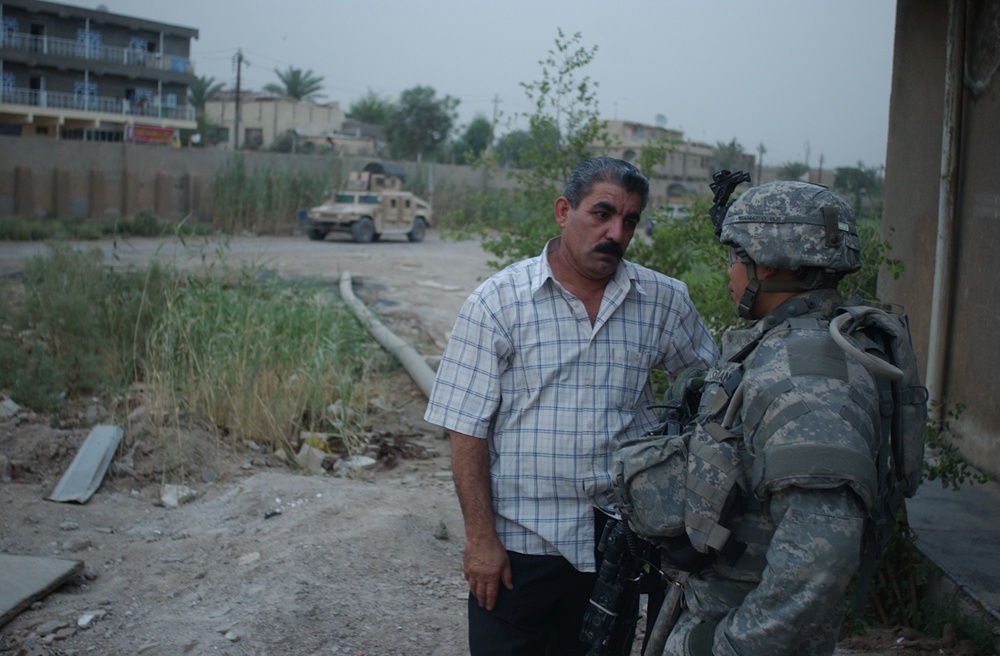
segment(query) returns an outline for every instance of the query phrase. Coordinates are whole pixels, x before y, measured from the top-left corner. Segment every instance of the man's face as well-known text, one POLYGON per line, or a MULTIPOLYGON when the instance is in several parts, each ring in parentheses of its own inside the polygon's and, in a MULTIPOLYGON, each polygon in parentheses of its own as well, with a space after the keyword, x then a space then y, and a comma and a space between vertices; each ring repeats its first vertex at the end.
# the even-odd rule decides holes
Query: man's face
POLYGON ((562 248, 565 248, 575 270, 582 276, 592 279, 603 279, 613 275, 629 244, 640 221, 641 197, 638 193, 629 193, 621 187, 610 183, 603 182, 594 184, 590 194, 583 199, 577 208, 573 209, 566 197, 560 197, 555 205, 557 223, 562 227, 562 248))

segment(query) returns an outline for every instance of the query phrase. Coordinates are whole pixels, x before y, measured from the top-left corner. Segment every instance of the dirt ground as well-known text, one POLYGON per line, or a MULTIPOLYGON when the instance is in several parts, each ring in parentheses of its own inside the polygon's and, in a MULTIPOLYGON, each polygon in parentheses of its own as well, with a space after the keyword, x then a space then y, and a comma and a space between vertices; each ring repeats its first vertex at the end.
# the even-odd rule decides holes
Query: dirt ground
MULTIPOLYGON (((402 370, 373 409, 367 453, 378 461, 374 468, 343 475, 293 473, 280 459, 247 445, 237 451, 215 441, 205 427, 193 423, 170 440, 155 439, 143 426, 141 410, 125 421, 98 399, 78 403, 72 417, 59 423, 19 408, 0 418, 0 552, 48 556, 84 561, 83 572, 0 628, 0 654, 225 654, 466 655, 466 585, 460 574, 464 533, 450 472, 448 443, 440 430, 422 421, 425 398, 402 370), (123 443, 100 490, 84 505, 45 501, 94 424, 125 423, 123 443), (162 503, 163 483, 182 483, 196 493, 192 500, 171 508, 162 503), (164 460, 183 456, 190 476, 182 481, 162 479, 164 460)), ((391 241, 360 245, 335 237, 319 244, 302 237, 238 238, 219 243, 189 242, 186 247, 150 240, 100 245, 116 267, 160 256, 182 267, 218 266, 220 261, 251 261, 289 277, 304 276, 337 282, 344 270, 353 273, 356 294, 395 332, 433 361, 440 353, 462 301, 492 269, 478 243, 444 241, 432 230, 423 244, 391 241)), ((963 653, 885 629, 845 645, 837 654, 963 653)), ((0 244, 0 275, 15 276, 26 256, 45 248, 34 244, 0 244)))

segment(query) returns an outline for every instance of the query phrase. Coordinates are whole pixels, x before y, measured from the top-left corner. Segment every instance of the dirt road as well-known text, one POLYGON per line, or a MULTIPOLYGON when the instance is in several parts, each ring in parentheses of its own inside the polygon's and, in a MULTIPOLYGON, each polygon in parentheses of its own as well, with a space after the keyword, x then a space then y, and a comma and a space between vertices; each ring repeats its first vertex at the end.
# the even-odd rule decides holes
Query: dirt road
MULTIPOLYGON (((425 398, 401 373, 396 394, 373 421, 372 435, 409 444, 417 457, 401 459, 395 468, 381 467, 353 479, 293 473, 271 456, 246 447, 233 451, 197 424, 152 445, 146 435, 127 426, 123 452, 97 494, 85 506, 44 501, 93 425, 120 420, 98 402, 85 403, 73 417, 53 427, 49 419, 23 410, 0 420, 0 552, 51 556, 84 561, 85 572, 0 629, 0 654, 263 654, 421 655, 460 656, 466 653, 466 587, 460 573, 464 532, 449 470, 448 447, 439 430, 421 421, 425 398), (182 483, 197 491, 195 500, 172 509, 161 504, 162 483, 182 483), (186 480, 166 480, 163 453, 179 453, 190 462, 186 480)), ((183 268, 250 262, 285 276, 338 280, 344 270, 353 273, 356 293, 404 340, 420 341, 425 355, 440 354, 461 302, 492 269, 477 242, 447 242, 432 230, 423 244, 389 241, 365 245, 334 239, 319 243, 296 237, 190 240, 186 246, 158 239, 81 245, 103 249, 111 266, 139 265, 156 256, 183 268)), ((0 274, 16 275, 26 257, 45 249, 38 244, 0 244, 0 274)))

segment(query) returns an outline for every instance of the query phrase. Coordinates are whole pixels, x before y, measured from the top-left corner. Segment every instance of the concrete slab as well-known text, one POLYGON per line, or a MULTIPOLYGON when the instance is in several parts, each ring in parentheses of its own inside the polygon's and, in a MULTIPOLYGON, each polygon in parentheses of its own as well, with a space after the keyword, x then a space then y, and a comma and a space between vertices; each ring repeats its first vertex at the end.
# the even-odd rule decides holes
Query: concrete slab
POLYGON ((0 628, 35 601, 47 595, 84 568, 84 561, 25 555, 19 555, 0 553, 0 628))
POLYGON ((938 481, 924 481, 915 496, 907 502, 907 512, 910 525, 917 533, 916 547, 937 566, 954 582, 956 588, 968 595, 995 620, 1000 621, 1000 567, 997 563, 997 555, 1000 551, 1000 486, 995 482, 962 486, 959 490, 943 489, 938 481))
POLYGON ((121 427, 109 425, 98 425, 93 428, 53 491, 47 499, 52 501, 86 503, 99 487, 110 465, 123 434, 121 427))

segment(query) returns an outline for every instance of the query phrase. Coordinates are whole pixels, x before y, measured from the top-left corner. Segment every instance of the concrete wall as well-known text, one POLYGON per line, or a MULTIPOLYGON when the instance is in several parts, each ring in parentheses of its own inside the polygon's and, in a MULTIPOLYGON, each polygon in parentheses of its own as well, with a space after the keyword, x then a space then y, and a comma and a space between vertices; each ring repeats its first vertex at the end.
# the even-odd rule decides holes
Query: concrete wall
MULTIPOLYGON (((211 199, 214 176, 232 152, 224 150, 177 148, 127 143, 102 143, 75 141, 47 141, 0 136, 0 214, 27 217, 68 216, 111 220, 149 210, 164 219, 179 219, 189 215, 198 220, 209 221, 212 217, 211 199)), ((331 175, 330 188, 342 183, 335 176, 346 177, 350 170, 360 171, 372 158, 335 157, 328 154, 312 155, 240 151, 248 170, 276 170, 293 169, 316 175, 331 175)), ((512 186, 507 179, 484 180, 483 174, 467 167, 409 162, 400 162, 407 177, 407 186, 432 187, 441 195, 462 195, 462 190, 512 186)))
MULTIPOLYGON (((995 344, 996 322, 1000 313, 1000 286, 994 258, 1000 249, 1000 179, 996 174, 996 154, 1000 145, 1000 83, 994 75, 981 94, 973 94, 965 84, 958 118, 958 174, 953 268, 945 272, 939 284, 950 296, 940 334, 944 354, 940 395, 951 404, 964 403, 967 408, 956 424, 956 444, 964 458, 982 470, 1000 476, 1000 375, 1000 352, 995 344)), ((879 281, 881 299, 905 306, 911 318, 914 341, 922 358, 922 373, 927 373, 934 285, 945 100, 946 47, 949 3, 936 0, 898 0, 885 187, 884 237, 892 243, 891 256, 904 260, 905 272, 898 281, 883 274, 879 281)), ((965 71, 976 70, 978 61, 996 61, 999 55, 996 34, 989 38, 979 32, 992 22, 974 20, 970 13, 968 37, 959 44, 965 52, 965 71)), ((985 8, 1000 12, 1000 0, 978 0, 968 5, 974 13, 985 8)))
MULTIPOLYGON (((178 219, 188 216, 203 222, 212 219, 212 187, 215 174, 231 154, 229 150, 176 148, 140 144, 61 141, 0 137, 0 214, 26 217, 71 216, 111 220, 149 210, 164 219, 178 219)), ((436 214, 455 208, 465 191, 487 188, 512 188, 514 184, 501 173, 488 181, 481 172, 464 166, 410 162, 399 162, 406 176, 405 188, 427 194, 434 190, 436 214)), ((360 171, 372 158, 240 151, 248 170, 269 169, 273 170, 294 169, 316 175, 331 175, 330 187, 339 186, 350 170, 360 171)), ((650 209, 667 204, 667 180, 651 180, 650 209)))

